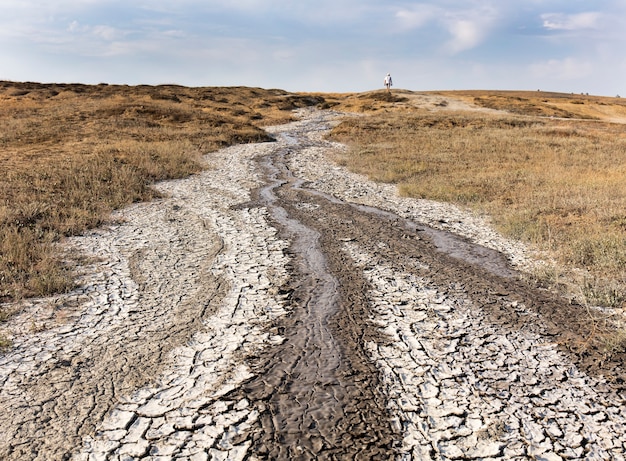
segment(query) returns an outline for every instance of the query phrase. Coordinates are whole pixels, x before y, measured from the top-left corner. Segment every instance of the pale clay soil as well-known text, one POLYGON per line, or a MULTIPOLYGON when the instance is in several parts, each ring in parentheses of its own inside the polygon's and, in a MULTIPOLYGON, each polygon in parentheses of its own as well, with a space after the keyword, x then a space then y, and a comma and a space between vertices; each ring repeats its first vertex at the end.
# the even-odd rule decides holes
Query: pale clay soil
POLYGON ((156 185, 166 198, 117 211, 109 225, 67 242, 69 247, 86 256, 78 290, 65 296, 33 300, 1 330, 14 344, 0 359, 0 460, 120 460, 393 459, 402 460, 513 459, 559 460, 563 459, 626 460, 626 396, 600 375, 585 373, 545 332, 541 314, 527 306, 533 301, 517 288, 515 270, 526 271, 535 264, 525 248, 496 234, 486 220, 447 204, 399 197, 393 185, 375 184, 332 163, 329 153, 345 147, 323 140, 338 114, 303 109, 297 122, 269 129, 277 142, 234 146, 205 157, 209 168, 197 176, 156 185), (495 311, 512 313, 515 323, 493 317, 495 311))

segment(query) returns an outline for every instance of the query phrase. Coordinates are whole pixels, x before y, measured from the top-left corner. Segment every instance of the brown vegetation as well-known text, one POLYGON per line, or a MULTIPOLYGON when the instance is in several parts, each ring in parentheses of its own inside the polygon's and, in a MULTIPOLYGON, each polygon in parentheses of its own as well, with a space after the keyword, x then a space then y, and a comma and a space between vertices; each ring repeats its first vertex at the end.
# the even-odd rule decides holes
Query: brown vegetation
POLYGON ((514 114, 546 117, 617 121, 623 122, 626 116, 626 100, 582 94, 578 95, 573 94, 537 91, 538 92, 518 91, 453 91, 437 93, 443 95, 447 95, 464 100, 482 107, 506 111, 514 114))
MULTIPOLYGON (((435 110, 410 104, 411 94, 398 94, 396 98, 405 100, 381 103, 381 93, 368 99, 370 116, 347 119, 333 131, 333 138, 351 145, 350 151, 339 159, 341 163, 378 181, 397 183, 403 195, 457 203, 490 215, 498 228, 508 236, 528 242, 550 253, 559 264, 541 276, 553 284, 575 282, 567 289, 579 292, 578 301, 624 308, 626 297, 626 128, 624 121, 626 106, 620 99, 538 93, 452 92, 426 95, 442 108, 448 104, 439 98, 460 99, 483 107, 506 109, 510 112, 478 110, 435 110)), ((359 99, 353 97, 346 103, 354 108, 359 99)))
POLYGON ((155 86, 126 86, 0 82, 0 168, 4 176, 0 186, 0 303, 25 296, 42 295, 65 290, 72 286, 73 280, 70 268, 60 260, 54 245, 63 236, 75 235, 106 220, 112 210, 130 203, 153 198, 156 192, 149 185, 158 180, 183 177, 199 170, 201 155, 226 145, 272 140, 260 126, 290 121, 292 109, 318 103, 318 99, 277 90, 246 88, 189 88, 171 85, 155 86))
POLYGON ((0 82, 0 166, 5 175, 0 185, 0 302, 61 291, 73 286, 71 269, 61 262, 54 246, 63 236, 74 235, 104 222, 112 209, 156 196, 150 184, 157 180, 181 177, 200 170, 200 155, 233 143, 271 140, 261 127, 291 120, 291 109, 311 105, 368 115, 348 118, 333 131, 333 138, 350 144, 350 151, 337 160, 343 164, 378 181, 397 183, 404 195, 458 203, 490 215, 498 228, 510 237, 520 239, 550 253, 558 264, 540 276, 553 285, 568 284, 569 293, 578 291, 578 301, 624 308, 626 291, 626 101, 614 98, 539 92, 470 91, 427 93, 380 91, 356 94, 291 94, 283 91, 248 88, 191 88, 176 86, 98 86, 0 82))

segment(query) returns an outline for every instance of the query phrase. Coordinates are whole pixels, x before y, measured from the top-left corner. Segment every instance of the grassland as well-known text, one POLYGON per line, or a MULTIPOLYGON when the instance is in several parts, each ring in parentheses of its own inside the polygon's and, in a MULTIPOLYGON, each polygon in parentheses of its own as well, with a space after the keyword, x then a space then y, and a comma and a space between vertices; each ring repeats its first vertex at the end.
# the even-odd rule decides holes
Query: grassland
POLYGON ((398 184, 401 193, 406 196, 452 202, 489 215, 498 229, 510 237, 524 241, 543 252, 554 264, 536 275, 542 282, 562 289, 579 302, 602 306, 625 307, 626 295, 626 123, 626 103, 620 99, 538 92, 477 92, 424 93, 421 98, 432 98, 431 106, 414 103, 415 93, 397 92, 390 97, 383 92, 358 95, 327 96, 326 105, 369 115, 346 120, 333 131, 333 138, 349 144, 351 149, 336 160, 344 165, 375 180, 398 184), (458 101, 474 108, 458 110, 458 101))
MULTIPOLYGON (((201 169, 201 155, 227 145, 271 140, 261 126, 290 121, 292 109, 317 103, 315 98, 274 90, 247 88, 188 88, 170 85, 156 86, 126 86, 0 82, 0 169, 3 173, 0 189, 0 302, 64 291, 73 287, 72 265, 61 259, 54 244, 64 237, 78 234, 107 220, 112 210, 134 202, 151 199, 156 195, 150 184, 158 180, 184 177, 201 169)), ((0 311, 0 320, 7 313, 0 311)))
POLYGON ((0 167, 4 174, 0 187, 0 302, 64 291, 73 287, 72 265, 60 258, 54 243, 107 221, 110 210, 156 196, 150 184, 157 180, 182 177, 201 169, 201 155, 226 145, 271 140, 261 127, 291 120, 293 108, 311 105, 358 113, 363 117, 349 117, 333 130, 332 137, 350 145, 349 151, 337 158, 340 163, 375 180, 398 184, 403 195, 453 202, 488 215, 503 233, 543 251, 555 264, 536 276, 544 283, 563 289, 581 302, 597 305, 626 307, 626 100, 556 93, 479 91, 420 93, 402 91, 353 94, 291 94, 283 91, 248 88, 191 88, 175 86, 123 86, 0 82, 0 167))

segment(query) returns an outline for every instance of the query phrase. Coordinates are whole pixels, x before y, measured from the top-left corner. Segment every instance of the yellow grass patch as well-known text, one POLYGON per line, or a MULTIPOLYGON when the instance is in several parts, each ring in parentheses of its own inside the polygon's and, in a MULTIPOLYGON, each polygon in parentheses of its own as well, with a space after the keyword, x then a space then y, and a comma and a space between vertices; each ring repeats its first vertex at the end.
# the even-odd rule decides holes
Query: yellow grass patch
POLYGON ((59 259, 53 244, 64 236, 74 235, 105 221, 112 210, 136 201, 152 199, 156 193, 149 186, 154 181, 183 177, 200 170, 200 155, 230 144, 272 140, 261 126, 288 122, 292 117, 291 109, 318 103, 316 98, 291 94, 281 90, 266 90, 251 88, 189 88, 171 85, 157 86, 121 86, 0 82, 0 171, 4 172, 0 186, 0 303, 24 296, 43 295, 68 289, 73 283, 71 269, 59 259))
POLYGON ((54 246, 63 236, 76 234, 104 222, 112 209, 155 196, 150 184, 155 180, 183 177, 200 169, 200 155, 233 143, 270 140, 261 127, 291 121, 291 109, 309 105, 363 114, 345 121, 334 130, 333 138, 351 144, 350 152, 337 161, 378 181, 397 183, 403 195, 455 202, 489 214, 502 232, 552 252, 562 266, 554 280, 586 270, 576 286, 590 302, 616 306, 624 305, 626 287, 626 101, 616 98, 541 92, 468 91, 444 92, 377 91, 357 94, 291 94, 283 91, 251 88, 189 88, 177 86, 93 86, 0 82, 0 168, 4 176, 0 186, 0 301, 66 290, 73 285, 71 269, 60 261, 54 246))
MULTIPOLYGON (((370 116, 347 119, 333 131, 333 138, 351 145, 350 151, 338 159, 344 165, 375 180, 398 184, 400 192, 407 196, 453 202, 489 214, 498 228, 508 236, 528 242, 538 248, 551 251, 570 275, 578 273, 575 269, 584 269, 587 276, 577 280, 577 288, 594 304, 623 306, 626 295, 626 125, 601 121, 590 121, 588 116, 601 112, 582 107, 593 103, 571 104, 571 100, 579 100, 580 96, 560 96, 560 106, 573 105, 567 119, 544 116, 556 104, 543 102, 547 98, 518 100, 518 95, 508 95, 506 106, 514 112, 540 113, 534 116, 479 110, 450 111, 413 106, 411 111, 406 102, 381 104, 370 116)), ((623 105, 620 99, 598 98, 611 121, 621 113, 623 105)), ((502 110, 505 99, 501 94, 475 93, 461 95, 474 105, 477 99, 499 101, 502 110)), ((457 92, 437 95, 449 98, 457 96, 457 92)))

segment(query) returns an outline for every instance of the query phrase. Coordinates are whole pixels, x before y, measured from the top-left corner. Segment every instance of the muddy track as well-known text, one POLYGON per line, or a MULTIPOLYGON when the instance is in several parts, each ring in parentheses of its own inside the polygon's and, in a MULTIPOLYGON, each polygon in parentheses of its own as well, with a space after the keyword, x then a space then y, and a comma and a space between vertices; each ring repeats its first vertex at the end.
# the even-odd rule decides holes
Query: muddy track
POLYGON ((10 460, 245 459, 434 459, 626 459, 626 407, 621 356, 601 363, 598 351, 581 347, 593 332, 581 308, 524 282, 516 272, 532 263, 523 248, 498 236, 481 220, 449 205, 399 198, 392 186, 377 185, 332 165, 326 154, 341 147, 323 139, 336 114, 303 110, 302 121, 271 129, 276 143, 232 147, 207 157, 210 169, 190 179, 158 185, 169 198, 121 211, 110 226, 71 241, 71 246, 95 257, 85 269, 81 289, 69 296, 34 301, 6 330, 15 347, 0 358, 1 458, 10 460))
POLYGON ((353 267, 330 265, 320 239, 324 232, 309 221, 301 219, 302 209, 312 211, 294 190, 299 182, 290 172, 286 165, 287 157, 298 153, 306 144, 306 139, 290 139, 286 148, 262 159, 260 165, 271 183, 257 192, 257 204, 266 207, 285 238, 292 242, 290 249, 293 259, 290 269, 290 292, 291 315, 276 325, 285 336, 284 343, 260 356, 254 369, 255 377, 236 393, 257 402, 267 402, 260 419, 262 429, 255 437, 253 452, 272 459, 393 459, 393 434, 386 408, 386 400, 381 392, 376 370, 363 349, 363 337, 377 335, 376 329, 369 327, 362 277, 358 276, 355 285, 353 267))

